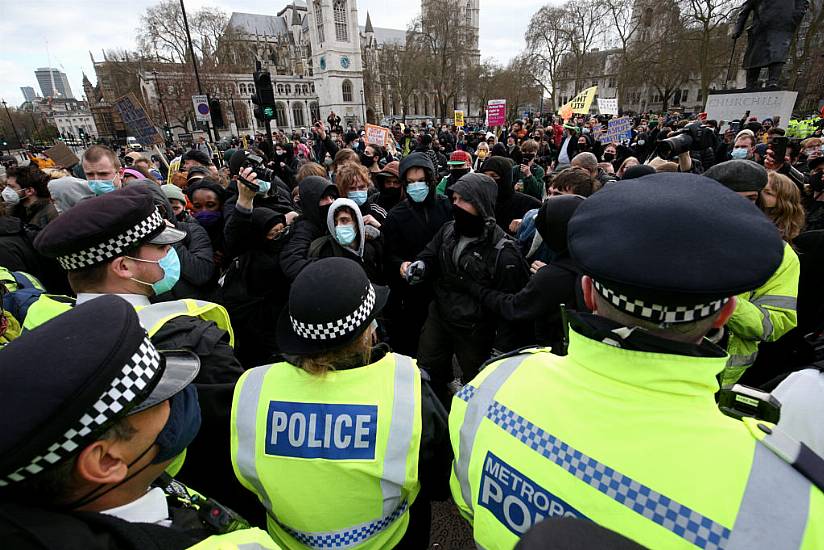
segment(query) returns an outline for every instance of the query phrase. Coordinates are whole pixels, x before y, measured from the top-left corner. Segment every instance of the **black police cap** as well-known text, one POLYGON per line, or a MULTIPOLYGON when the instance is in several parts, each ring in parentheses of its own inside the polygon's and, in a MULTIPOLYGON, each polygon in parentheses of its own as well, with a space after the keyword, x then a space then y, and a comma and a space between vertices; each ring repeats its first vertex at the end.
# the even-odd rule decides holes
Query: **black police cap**
POLYGON ((185 233, 167 225, 163 217, 154 204, 151 193, 140 186, 131 186, 80 202, 51 222, 41 231, 34 243, 37 250, 43 255, 57 259, 63 268, 70 271, 93 266, 115 258, 137 245, 148 243, 161 245, 177 243, 185 237, 185 233))
POLYGON ((754 204, 712 180, 694 174, 658 173, 607 187, 586 200, 577 210, 569 223, 569 250, 584 272, 593 278, 596 290, 614 306, 634 316, 660 323, 690 322, 711 316, 722 308, 728 297, 759 287, 771 277, 782 261, 784 244, 775 226, 754 204))

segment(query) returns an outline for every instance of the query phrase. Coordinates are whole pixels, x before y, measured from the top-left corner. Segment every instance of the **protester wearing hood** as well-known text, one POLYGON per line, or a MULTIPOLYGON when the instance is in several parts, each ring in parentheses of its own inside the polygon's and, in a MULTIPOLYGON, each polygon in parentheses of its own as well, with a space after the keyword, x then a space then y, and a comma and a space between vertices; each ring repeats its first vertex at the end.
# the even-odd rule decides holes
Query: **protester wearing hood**
POLYGON ((367 239, 371 226, 366 225, 358 205, 352 200, 345 198, 338 198, 332 203, 327 214, 327 227, 329 233, 315 240, 310 247, 309 254, 310 258, 346 257, 358 262, 367 274, 370 281, 376 284, 384 284, 383 269, 383 244, 381 239, 367 239))
POLYGON ((451 399, 447 384, 453 380, 452 359, 455 354, 465 380, 474 377, 482 363, 487 360, 493 348, 507 352, 517 346, 515 325, 501 324, 485 310, 479 300, 456 288, 453 279, 464 279, 485 287, 509 293, 522 289, 529 276, 528 268, 515 242, 496 223, 494 209, 499 187, 491 177, 481 174, 467 174, 447 190, 451 197, 454 221, 445 223, 423 251, 414 258, 414 264, 408 260, 401 265, 401 273, 412 285, 425 280, 433 283, 435 298, 430 305, 427 319, 422 332, 417 356, 420 366, 430 372, 433 388, 446 407, 451 399))
POLYGON ((283 144, 277 143, 274 148, 274 156, 272 164, 272 170, 291 190, 295 185, 295 176, 300 167, 300 159, 295 157, 293 145, 290 143, 283 144))
POLYGON ((234 213, 228 220, 225 227, 225 238, 227 255, 232 258, 217 293, 217 299, 229 312, 236 335, 235 354, 246 368, 270 362, 278 350, 275 339, 275 329, 280 312, 288 298, 289 283, 280 266, 280 256, 290 232, 285 215, 265 207, 256 207, 253 203, 255 191, 242 185, 234 213))
POLYGON ((536 270, 524 288, 513 294, 498 291, 464 279, 464 286, 471 295, 479 299, 486 309, 507 322, 534 322, 534 340, 529 343, 552 347, 553 354, 564 355, 564 327, 561 311, 562 304, 573 309, 584 306, 578 294, 579 285, 578 281, 579 269, 569 255, 567 247, 567 224, 584 198, 576 195, 549 197, 541 207, 535 219, 535 226, 538 235, 550 252, 552 259, 548 264, 536 270))
POLYGON ((542 200, 545 194, 544 177, 545 173, 543 169, 536 161, 539 146, 537 141, 529 139, 520 146, 520 159, 513 168, 513 181, 515 190, 533 197, 537 200, 542 200))
POLYGON ((370 233, 369 239, 380 236, 379 232, 387 216, 387 211, 375 203, 375 195, 369 196, 369 189, 371 182, 370 173, 362 164, 350 163, 341 167, 336 174, 335 183, 340 197, 348 198, 356 203, 362 215, 364 223, 376 230, 370 233))
POLYGON ((136 183, 131 186, 138 186, 152 196, 152 200, 159 210, 162 216, 177 229, 184 232, 186 236, 183 240, 173 245, 180 262, 180 278, 171 290, 151 298, 155 302, 161 302, 187 298, 205 299, 209 297, 213 287, 216 271, 213 259, 214 253, 207 230, 195 221, 179 221, 175 215, 173 206, 163 190, 159 186, 149 183, 136 183))
POLYGON ((374 174, 374 181, 379 193, 374 202, 382 207, 387 213, 404 198, 403 193, 403 188, 399 180, 399 161, 393 161, 385 165, 381 171, 374 174))
POLYGON ((522 219, 529 210, 540 207, 540 201, 528 195, 514 190, 512 179, 513 175, 513 168, 510 160, 499 156, 492 156, 482 165, 482 172, 493 179, 497 185, 497 198, 494 209, 494 216, 498 224, 504 231, 508 232, 512 221, 516 219, 522 219))
POLYGON ((445 156, 439 152, 435 151, 432 146, 433 142, 432 136, 428 133, 423 133, 419 139, 419 143, 415 151, 417 153, 421 153, 427 155, 436 171, 436 175, 440 175, 440 172, 445 168, 447 160, 445 156))
POLYGON ((384 239, 387 281, 392 290, 386 310, 392 347, 400 353, 416 356, 420 331, 426 318, 428 305, 432 297, 431 285, 426 283, 412 287, 400 277, 400 265, 408 259, 416 257, 427 245, 444 224, 453 218, 448 198, 436 194, 435 170, 428 156, 422 153, 413 153, 401 160, 399 167, 399 174, 405 198, 390 211, 382 229, 384 239))
POLYGON ((20 219, 25 223, 42 228, 59 215, 52 202, 48 187, 49 176, 33 164, 25 166, 8 168, 6 176, 6 185, 2 192, 2 197, 8 213, 20 219))
POLYGON ((215 177, 208 177, 188 186, 186 192, 192 204, 192 213, 197 222, 206 230, 213 249, 213 260, 216 266, 223 266, 224 258, 224 239, 223 232, 225 219, 223 209, 228 194, 215 177))
POLYGON ((309 257, 309 249, 313 241, 321 237, 327 233, 327 214, 331 204, 340 195, 335 185, 325 178, 315 176, 311 176, 302 180, 298 185, 299 193, 299 205, 301 214, 294 222, 290 238, 283 248, 281 255, 281 267, 288 280, 293 281, 297 276, 313 259, 309 257))
POLYGON ((89 187, 87 181, 76 177, 68 176, 56 179, 48 181, 48 188, 58 214, 64 212, 69 209, 82 200, 95 196, 89 187))
POLYGON ((187 198, 181 189, 175 185, 171 184, 163 184, 161 189, 166 197, 169 201, 177 221, 185 221, 195 223, 197 223, 194 217, 193 218, 186 209, 187 203, 187 198))

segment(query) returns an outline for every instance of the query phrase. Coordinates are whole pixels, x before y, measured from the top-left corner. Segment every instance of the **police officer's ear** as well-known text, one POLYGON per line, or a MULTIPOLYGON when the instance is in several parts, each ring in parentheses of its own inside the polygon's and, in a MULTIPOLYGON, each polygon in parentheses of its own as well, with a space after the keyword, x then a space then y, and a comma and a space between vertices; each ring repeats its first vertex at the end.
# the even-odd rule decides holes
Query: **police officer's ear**
POLYGON ((735 311, 737 304, 737 298, 733 295, 728 301, 722 308, 718 314, 712 325, 712 328, 720 328, 724 326, 728 321, 735 311))
POLYGON ((120 483, 128 475, 129 461, 134 459, 127 447, 121 441, 114 439, 101 439, 87 446, 77 457, 75 471, 84 484, 101 485, 120 483))
POLYGON ((137 262, 130 260, 125 256, 119 256, 110 263, 108 267, 108 271, 114 274, 118 279, 129 280, 138 276, 138 275, 135 269, 137 262))
POLYGON ((581 280, 582 289, 585 303, 588 309, 593 313, 597 313, 596 308, 597 303, 595 297, 595 291, 591 277, 584 275, 581 280))

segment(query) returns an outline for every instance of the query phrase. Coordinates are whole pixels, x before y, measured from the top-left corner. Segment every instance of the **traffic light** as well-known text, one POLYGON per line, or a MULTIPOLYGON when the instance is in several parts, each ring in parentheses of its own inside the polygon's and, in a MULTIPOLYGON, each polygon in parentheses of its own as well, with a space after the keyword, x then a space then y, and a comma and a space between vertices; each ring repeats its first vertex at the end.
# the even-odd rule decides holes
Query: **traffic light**
POLYGON ((164 125, 164 133, 165 139, 167 143, 171 143, 172 141, 172 133, 171 129, 168 125, 164 125))
POLYGON ((209 105, 211 114, 212 124, 214 128, 218 129, 222 129, 225 127, 223 117, 221 105, 219 100, 213 98, 209 100, 209 105))
POLYGON ((269 71, 258 70, 253 75, 256 93, 251 97, 252 101, 256 106, 254 110, 254 115, 256 119, 260 121, 271 120, 275 119, 275 108, 274 89, 269 71))
POLYGON ((5 148, 9 147, 8 146, 8 143, 5 137, 6 136, 0 136, 0 147, 5 148))

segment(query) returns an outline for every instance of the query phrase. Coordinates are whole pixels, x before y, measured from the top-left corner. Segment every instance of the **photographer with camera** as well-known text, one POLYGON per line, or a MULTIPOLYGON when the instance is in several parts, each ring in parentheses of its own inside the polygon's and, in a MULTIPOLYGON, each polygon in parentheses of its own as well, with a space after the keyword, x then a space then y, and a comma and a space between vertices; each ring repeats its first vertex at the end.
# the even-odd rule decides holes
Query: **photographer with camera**
MULTIPOLYGON (((666 161, 677 156, 680 172, 700 174, 704 171, 705 167, 702 162, 692 157, 691 152, 700 155, 708 150, 711 154, 715 147, 715 137, 710 128, 706 127, 699 121, 694 121, 680 129, 673 132, 666 138, 658 142, 655 149, 655 154, 666 161)), ((713 159, 710 164, 714 164, 714 152, 713 159)))

